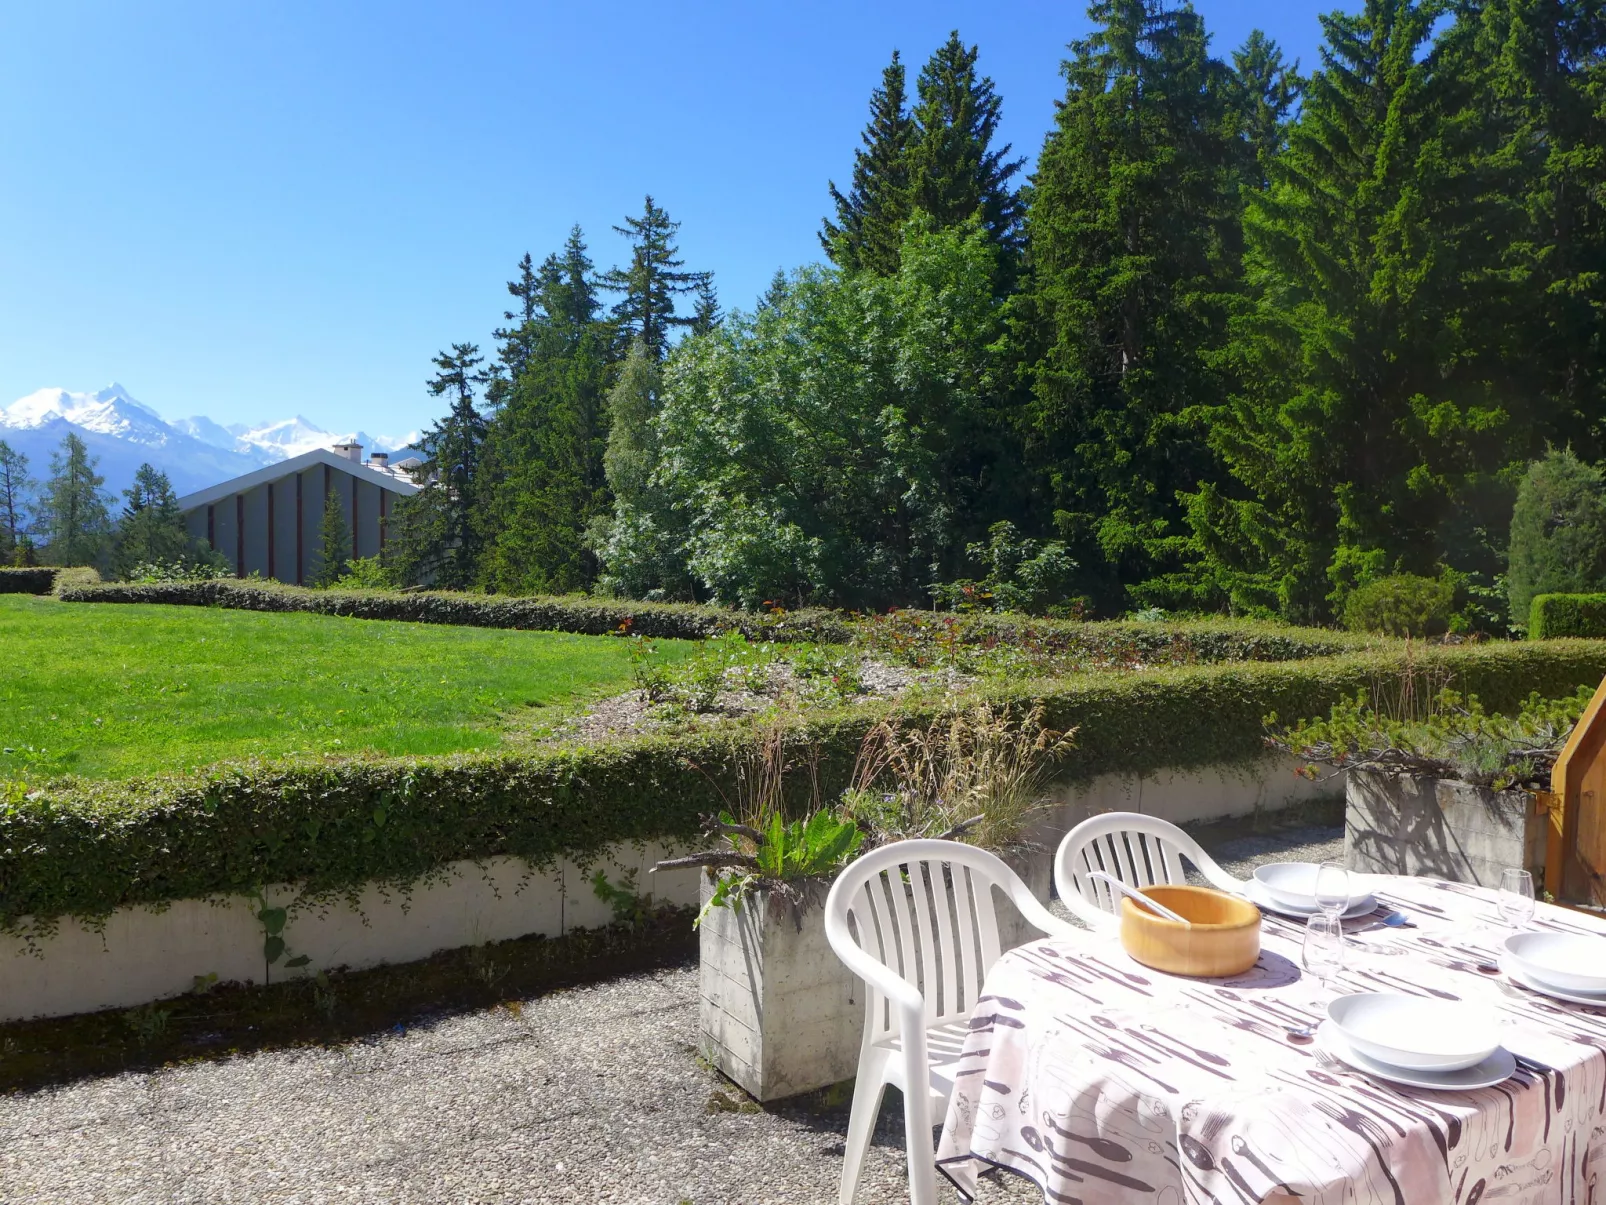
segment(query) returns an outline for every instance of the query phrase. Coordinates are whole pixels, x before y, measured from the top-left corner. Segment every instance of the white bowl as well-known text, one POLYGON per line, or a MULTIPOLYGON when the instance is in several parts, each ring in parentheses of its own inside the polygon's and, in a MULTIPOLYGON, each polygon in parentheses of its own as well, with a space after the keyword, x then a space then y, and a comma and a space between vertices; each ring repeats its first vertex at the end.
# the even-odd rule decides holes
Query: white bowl
MULTIPOLYGON (((1313 911, 1318 907, 1315 893, 1319 864, 1306 862, 1283 862, 1263 865, 1255 869, 1254 878, 1274 902, 1300 910, 1313 911)), ((1346 911, 1364 899, 1368 893, 1360 876, 1352 872, 1349 877, 1350 895, 1345 905, 1346 911)))
POLYGON ((1452 1071, 1473 1066, 1489 1057, 1500 1045, 1495 1021, 1488 1011, 1469 1004, 1390 993, 1363 993, 1338 997, 1328 1007, 1328 1015, 1348 1043, 1362 1055, 1391 1066, 1413 1070, 1452 1071))
POLYGON ((1504 948, 1528 977, 1571 992, 1606 993, 1606 939, 1595 935, 1542 932, 1523 932, 1511 935, 1504 941, 1504 948))

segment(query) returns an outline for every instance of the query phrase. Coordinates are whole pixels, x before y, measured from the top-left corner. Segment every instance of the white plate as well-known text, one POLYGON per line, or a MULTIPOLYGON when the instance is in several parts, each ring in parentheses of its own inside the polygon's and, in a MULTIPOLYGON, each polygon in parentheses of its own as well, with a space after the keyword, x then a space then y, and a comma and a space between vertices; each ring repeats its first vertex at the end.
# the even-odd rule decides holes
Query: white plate
MULTIPOLYGON (((1286 905, 1272 898, 1258 881, 1251 879, 1246 882, 1245 896, 1260 908, 1280 915, 1297 919, 1306 919, 1319 913, 1320 909, 1314 906, 1306 910, 1286 905)), ((1375 895, 1368 894, 1352 904, 1343 914, 1342 919, 1354 919, 1375 911, 1378 905, 1375 895)))
MULTIPOLYGON (((1313 913, 1319 909, 1315 892, 1317 878, 1321 868, 1319 864, 1306 862, 1282 862, 1264 864, 1256 868, 1251 880, 1258 885, 1263 895, 1284 908, 1313 913)), ((1353 907, 1363 899, 1365 893, 1352 890, 1346 908, 1353 907)), ((1356 872, 1348 877, 1352 887, 1362 876, 1356 872)))
POLYGON ((1584 993, 1572 992, 1553 986, 1526 973, 1509 952, 1501 958, 1501 968, 1509 978, 1534 992, 1564 1001, 1599 1008, 1606 1009, 1606 993, 1584 993))
POLYGON ((1486 1060, 1499 1046, 1499 1037, 1491 1011, 1474 1004, 1439 1000, 1393 992, 1362 992, 1339 996, 1328 1005, 1328 1018, 1339 1028, 1351 1050, 1377 1063, 1405 1070, 1446 1073, 1474 1066, 1486 1060))
POLYGON ((1529 931, 1511 934, 1502 945, 1529 979, 1536 980, 1564 991, 1591 994, 1606 993, 1606 937, 1584 934, 1529 931))
POLYGON ((1516 1071, 1515 1057, 1503 1048, 1498 1048, 1484 1061, 1466 1069, 1450 1072, 1415 1071, 1382 1064, 1354 1051, 1345 1040, 1341 1031, 1330 1021, 1324 1021, 1317 1027, 1317 1042, 1321 1049, 1352 1068, 1379 1079, 1402 1085, 1432 1090, 1461 1091, 1490 1087, 1503 1082, 1516 1071))

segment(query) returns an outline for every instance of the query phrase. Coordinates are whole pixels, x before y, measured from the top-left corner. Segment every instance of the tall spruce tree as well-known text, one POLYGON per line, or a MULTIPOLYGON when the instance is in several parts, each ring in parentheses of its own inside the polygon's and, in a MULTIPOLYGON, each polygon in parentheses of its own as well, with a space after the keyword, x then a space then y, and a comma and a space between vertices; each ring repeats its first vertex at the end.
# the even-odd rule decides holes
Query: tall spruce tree
POLYGON ((507 284, 507 291, 518 303, 516 309, 504 311, 504 317, 511 325, 493 330, 493 338, 497 340, 496 355, 485 388, 487 406, 493 410, 503 404, 509 391, 528 365, 535 334, 533 325, 541 304, 542 282, 527 251, 517 266, 519 275, 507 284))
POLYGON ((633 245, 629 267, 611 269, 601 277, 600 288, 623 295, 612 311, 622 339, 640 339, 654 359, 662 360, 668 348, 670 336, 674 329, 689 327, 696 322, 695 316, 676 314, 676 296, 696 293, 709 274, 685 270, 674 238, 680 226, 648 194, 641 217, 625 217, 625 225, 613 227, 633 245))
POLYGON ((174 491, 166 474, 147 463, 139 466, 129 489, 123 491, 125 503, 114 533, 112 563, 116 574, 125 577, 139 565, 185 566, 194 558, 196 541, 189 535, 174 491))
POLYGON ((539 311, 532 323, 531 354, 504 407, 489 426, 484 461, 489 479, 495 482, 483 513, 486 547, 481 580, 493 589, 511 593, 564 592, 585 589, 595 580, 598 565, 586 542, 587 528, 608 505, 603 456, 607 435, 606 400, 614 343, 613 325, 601 316, 594 272, 581 231, 574 227, 562 251, 543 262, 539 278, 539 311))
POLYGON ((477 405, 476 394, 488 379, 477 344, 456 343, 433 358, 438 373, 426 383, 431 395, 449 399, 449 413, 427 430, 418 443, 425 460, 420 475, 426 486, 417 494, 399 501, 392 516, 398 537, 391 557, 394 570, 401 579, 461 590, 473 584, 479 567, 483 529, 480 512, 487 484, 479 469, 488 426, 477 405))
POLYGON ((34 484, 27 472, 29 458, 0 439, 0 563, 9 563, 27 532, 27 516, 34 484))
POLYGON ((1076 44, 1063 68, 1068 87, 1038 163, 1028 220, 1033 276, 1025 308, 1027 336, 1040 347, 1030 417, 1032 462, 1039 470, 1055 524, 1085 571, 1084 585, 1102 610, 1118 609, 1133 599, 1187 607, 1210 604, 1194 587, 1189 534, 1180 497, 1217 472, 1193 409, 1222 402, 1226 385, 1219 366, 1240 269, 1238 129, 1228 106, 1226 70, 1209 56, 1206 31, 1198 13, 1154 0, 1104 0, 1088 9, 1098 28, 1076 44))
POLYGON ((692 334, 707 334, 719 325, 723 317, 715 287, 711 275, 700 283, 697 291, 691 328, 692 334))
POLYGON ((916 126, 907 108, 905 67, 895 49, 890 64, 883 70, 882 85, 871 94, 870 120, 862 135, 864 148, 856 151, 850 190, 845 196, 832 181, 828 188, 836 210, 836 222, 823 221, 820 242, 834 264, 847 271, 865 270, 888 276, 897 271, 904 226, 911 212, 908 151, 916 126))
POLYGON ((1486 0, 1466 10, 1445 37, 1442 74, 1453 73, 1462 83, 1452 117, 1477 199, 1476 229, 1468 239, 1496 251, 1468 265, 1476 273, 1464 318, 1478 328, 1467 349, 1477 356, 1518 426, 1526 458, 1538 456, 1547 443, 1569 444, 1593 458, 1606 452, 1606 266, 1606 24, 1606 9, 1594 0, 1486 0))
POLYGON ((1003 106, 990 77, 977 76, 978 47, 966 48, 955 30, 924 66, 917 80, 918 99, 911 114, 915 130, 908 149, 908 187, 912 205, 933 217, 939 228, 956 226, 976 217, 998 248, 1007 281, 1022 247, 1024 204, 1011 182, 1023 165, 1024 158, 1008 158, 1012 146, 993 147, 1003 106))
POLYGON ((337 491, 331 487, 326 497, 320 520, 318 539, 311 559, 309 585, 315 588, 330 588, 349 571, 352 552, 351 526, 347 512, 337 491))
POLYGON ((1484 240, 1474 234, 1473 198, 1449 113, 1461 84, 1431 41, 1442 6, 1413 0, 1367 0, 1359 13, 1323 16, 1327 42, 1267 191, 1252 194, 1246 217, 1248 279, 1256 302, 1235 329, 1232 351, 1241 383, 1233 398, 1210 413, 1212 442, 1232 470, 1230 487, 1208 482, 1190 499, 1190 518, 1220 585, 1239 609, 1273 609, 1292 619, 1320 620, 1332 615, 1355 584, 1393 573, 1435 574, 1440 566, 1490 574, 1499 566, 1495 537, 1510 509, 1510 488, 1496 488, 1512 457, 1510 417, 1479 366, 1472 315, 1484 240))
POLYGON ((1301 90, 1297 62, 1289 64, 1284 60, 1278 44, 1259 29, 1254 29, 1240 48, 1233 52, 1233 71, 1229 81, 1231 99, 1240 119, 1245 151, 1252 166, 1246 169, 1249 185, 1260 190, 1270 187, 1272 167, 1285 144, 1287 122, 1301 90))
POLYGON ((110 529, 109 497, 103 490, 104 478, 96 472, 98 458, 91 456, 85 443, 77 434, 69 432, 58 451, 52 454, 51 472, 36 505, 36 525, 47 544, 46 554, 50 563, 63 566, 93 565, 104 552, 110 529))

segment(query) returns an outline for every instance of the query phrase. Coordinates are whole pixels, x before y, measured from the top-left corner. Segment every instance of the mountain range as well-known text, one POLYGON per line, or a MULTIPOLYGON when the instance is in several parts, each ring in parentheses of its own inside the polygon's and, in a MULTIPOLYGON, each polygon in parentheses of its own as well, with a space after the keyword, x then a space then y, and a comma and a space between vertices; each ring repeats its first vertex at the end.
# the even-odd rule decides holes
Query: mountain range
POLYGON ((0 410, 0 439, 29 458, 29 475, 41 480, 49 473, 50 457, 69 432, 79 434, 98 461, 97 471, 105 477, 105 488, 116 493, 129 486, 139 465, 147 462, 166 473, 178 493, 182 495, 320 447, 355 441, 369 451, 398 451, 410 446, 417 433, 397 439, 357 432, 340 433, 327 431, 301 416, 272 423, 222 425, 204 415, 165 421, 156 410, 134 398, 122 385, 114 383, 94 393, 77 393, 58 388, 41 389, 0 410))

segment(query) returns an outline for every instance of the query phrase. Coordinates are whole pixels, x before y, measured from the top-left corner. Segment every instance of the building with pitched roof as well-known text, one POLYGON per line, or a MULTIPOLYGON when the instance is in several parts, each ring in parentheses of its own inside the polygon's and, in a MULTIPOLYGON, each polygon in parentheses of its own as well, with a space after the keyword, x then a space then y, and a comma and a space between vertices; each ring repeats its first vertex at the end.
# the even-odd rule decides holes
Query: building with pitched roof
POLYGON ((415 457, 391 465, 387 454, 376 452, 363 461, 362 445, 352 443, 312 451, 179 498, 188 531, 230 560, 239 578, 254 573, 287 583, 305 584, 318 552, 326 500, 332 492, 350 524, 353 557, 376 556, 384 550, 390 514, 397 500, 418 493, 419 487, 410 470, 420 463, 415 457))

